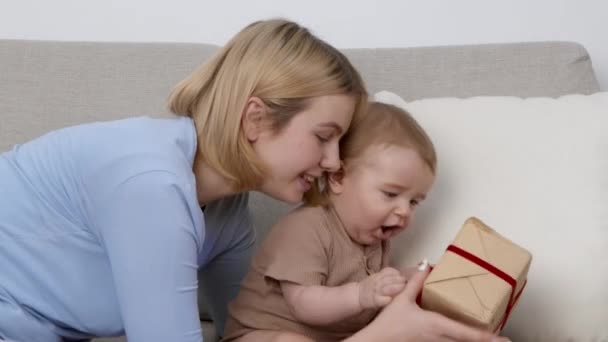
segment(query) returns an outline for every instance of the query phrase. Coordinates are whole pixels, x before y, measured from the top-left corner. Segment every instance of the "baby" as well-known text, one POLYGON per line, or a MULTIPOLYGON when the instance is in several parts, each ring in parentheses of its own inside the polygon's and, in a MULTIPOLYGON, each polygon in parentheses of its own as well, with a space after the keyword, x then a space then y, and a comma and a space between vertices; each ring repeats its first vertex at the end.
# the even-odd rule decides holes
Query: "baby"
POLYGON ((317 186, 307 194, 306 204, 289 213, 274 226, 254 258, 249 272, 243 281, 239 295, 229 306, 230 315, 225 330, 224 341, 272 341, 287 337, 291 341, 338 341, 353 334, 368 324, 382 307, 386 306, 405 287, 406 277, 402 272, 388 266, 389 240, 404 230, 412 221, 416 210, 433 184, 436 167, 436 155, 432 142, 424 131, 410 115, 400 108, 381 103, 370 103, 366 115, 352 126, 339 145, 343 162, 341 170, 328 175, 322 187, 317 186))

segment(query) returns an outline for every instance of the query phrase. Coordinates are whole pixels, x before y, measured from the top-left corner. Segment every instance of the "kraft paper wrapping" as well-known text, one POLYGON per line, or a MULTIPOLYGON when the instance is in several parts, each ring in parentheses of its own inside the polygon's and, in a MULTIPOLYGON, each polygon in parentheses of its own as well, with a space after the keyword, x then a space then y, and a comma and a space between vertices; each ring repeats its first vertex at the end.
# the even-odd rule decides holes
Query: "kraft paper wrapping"
POLYGON ((465 254, 469 253, 496 268, 502 277, 449 249, 443 255, 426 280, 423 289, 420 300, 421 307, 438 312, 458 321, 490 331, 497 331, 501 329, 508 307, 513 308, 525 284, 532 257, 530 252, 508 240, 490 228, 477 218, 472 217, 465 222, 452 244, 454 250, 463 250, 465 254), (502 278, 510 277, 514 280, 515 288, 502 278))

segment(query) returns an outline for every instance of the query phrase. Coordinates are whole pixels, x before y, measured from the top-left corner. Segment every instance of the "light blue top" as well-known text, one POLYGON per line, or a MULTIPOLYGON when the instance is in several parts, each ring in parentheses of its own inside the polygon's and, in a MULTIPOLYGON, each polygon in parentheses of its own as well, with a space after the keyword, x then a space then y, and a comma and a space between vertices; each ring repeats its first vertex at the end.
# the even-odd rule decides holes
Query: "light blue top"
POLYGON ((250 226, 246 195, 234 196, 228 204, 230 212, 216 215, 217 225, 207 226, 197 199, 195 179, 192 170, 197 141, 193 123, 190 118, 154 119, 142 117, 76 126, 52 132, 0 155, 0 332, 21 323, 26 331, 28 322, 3 320, 2 305, 11 305, 59 335, 76 338, 117 334, 127 329, 130 342, 167 341, 202 341, 196 300, 197 270, 236 239, 242 238, 243 226, 250 226))

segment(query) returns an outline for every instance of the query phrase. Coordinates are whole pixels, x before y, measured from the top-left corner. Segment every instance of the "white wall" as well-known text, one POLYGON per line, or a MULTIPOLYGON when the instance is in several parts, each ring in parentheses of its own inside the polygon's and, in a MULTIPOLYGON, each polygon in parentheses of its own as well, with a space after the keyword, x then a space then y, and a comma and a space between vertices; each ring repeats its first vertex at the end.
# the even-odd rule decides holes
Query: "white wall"
POLYGON ((608 0, 421 0, 417 1, 397 0, 297 0, 293 1, 251 0, 214 1, 190 0, 0 0, 0 38, 58 40, 145 41, 166 41, 223 43, 243 26, 254 20, 277 16, 282 16, 300 22, 337 47, 390 47, 546 40, 570 40, 582 43, 590 52, 602 89, 608 89, 608 0))

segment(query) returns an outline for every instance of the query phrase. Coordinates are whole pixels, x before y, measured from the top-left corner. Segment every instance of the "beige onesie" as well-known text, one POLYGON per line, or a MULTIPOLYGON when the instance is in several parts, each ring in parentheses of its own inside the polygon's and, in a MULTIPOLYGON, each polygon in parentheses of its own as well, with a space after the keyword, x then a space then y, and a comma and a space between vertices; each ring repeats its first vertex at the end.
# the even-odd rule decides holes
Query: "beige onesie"
POLYGON ((338 286, 351 282, 357 282, 387 266, 388 260, 388 243, 364 246, 354 242, 347 234, 334 208, 314 207, 301 207, 288 214, 275 225, 253 259, 250 269, 242 283, 239 294, 229 307, 229 315, 223 341, 231 341, 253 330, 276 330, 293 332, 305 335, 317 341, 336 341, 352 335, 370 322, 377 313, 377 310, 367 310, 357 316, 346 319, 340 323, 322 326, 312 326, 298 322, 292 315, 282 294, 279 282, 286 281, 307 286, 313 285, 338 286))

